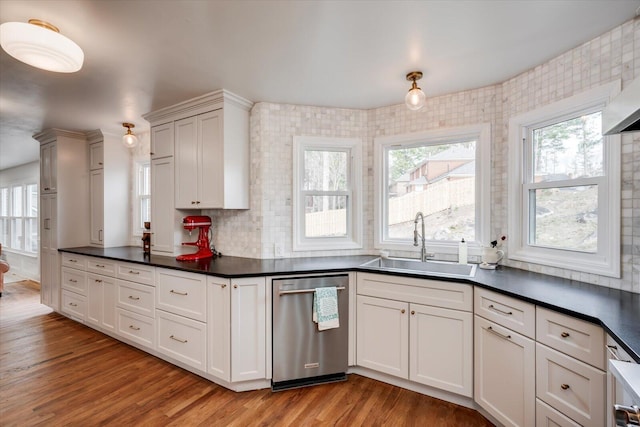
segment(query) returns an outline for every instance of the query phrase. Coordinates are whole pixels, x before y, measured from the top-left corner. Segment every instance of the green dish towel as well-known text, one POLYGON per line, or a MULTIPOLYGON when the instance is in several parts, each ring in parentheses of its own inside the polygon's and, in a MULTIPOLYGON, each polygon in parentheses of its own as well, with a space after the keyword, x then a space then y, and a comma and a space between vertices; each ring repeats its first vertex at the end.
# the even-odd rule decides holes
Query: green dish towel
POLYGON ((318 330, 321 331, 339 327, 338 303, 336 287, 323 287, 315 289, 313 301, 313 321, 318 324, 318 330))

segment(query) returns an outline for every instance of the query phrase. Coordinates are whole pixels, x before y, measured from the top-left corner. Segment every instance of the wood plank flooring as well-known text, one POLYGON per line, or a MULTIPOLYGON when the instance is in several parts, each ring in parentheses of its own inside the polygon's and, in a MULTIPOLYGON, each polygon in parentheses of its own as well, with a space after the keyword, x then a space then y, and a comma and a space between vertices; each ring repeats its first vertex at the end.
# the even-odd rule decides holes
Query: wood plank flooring
POLYGON ((85 426, 102 425, 125 426, 486 426, 493 425, 475 411, 356 375, 349 375, 349 381, 275 393, 269 390, 235 393, 66 318, 39 304, 38 283, 26 281, 7 285, 0 299, 0 426, 85 426))

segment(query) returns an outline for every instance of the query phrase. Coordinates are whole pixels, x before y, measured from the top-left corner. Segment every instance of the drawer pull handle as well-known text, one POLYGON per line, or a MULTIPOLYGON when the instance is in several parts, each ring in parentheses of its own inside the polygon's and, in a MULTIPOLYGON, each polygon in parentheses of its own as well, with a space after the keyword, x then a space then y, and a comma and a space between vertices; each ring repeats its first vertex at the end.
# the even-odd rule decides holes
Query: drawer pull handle
POLYGON ((502 338, 507 339, 511 339, 511 335, 503 335, 503 334, 496 331, 490 326, 486 329, 490 332, 502 338))
POLYGON ((95 267, 100 268, 105 268, 105 265, 101 265, 95 264, 95 267))
POLYGON ((566 390, 570 389, 570 386, 567 384, 561 384, 561 386, 560 386, 562 390, 566 390))
POLYGON ((140 328, 138 327, 132 326, 134 325, 129 325, 129 328, 136 331, 140 330, 140 328))
POLYGON ((69 279, 69 282, 73 283, 77 283, 77 280, 73 279, 69 279))
POLYGON ((174 337, 174 335, 171 335, 169 338, 179 342, 182 343, 187 343, 188 341, 189 340, 184 340, 174 337))
POLYGON ((189 293, 185 292, 184 293, 176 291, 172 289, 171 291, 170 289, 170 293, 171 293, 183 296, 187 296, 188 294, 189 293))
POLYGON ((134 300, 136 301, 140 299, 139 297, 135 297, 130 295, 131 296, 128 296, 129 299, 134 300))
POLYGON ((570 336, 571 335, 567 332, 562 332, 561 335, 562 338, 566 338, 570 336))
POLYGON ((68 261, 73 263, 77 263, 77 260, 73 259, 69 259, 68 261))
POLYGON ((73 307, 77 307, 78 305, 76 303, 70 302, 69 305, 73 307))
POLYGON ((607 350, 615 360, 621 360, 625 362, 631 362, 631 360, 623 360, 621 359, 619 354, 618 353, 618 347, 614 345, 606 345, 606 348, 607 350))
POLYGON ((491 303, 488 308, 500 313, 507 315, 513 315, 513 312, 509 311, 510 312, 504 311, 496 307, 492 304, 491 303))
POLYGON ((94 279, 95 282, 98 283, 102 283, 102 280, 98 279, 94 279))
POLYGON ((141 272, 130 270, 129 269, 129 274, 139 275, 140 273, 141 272))

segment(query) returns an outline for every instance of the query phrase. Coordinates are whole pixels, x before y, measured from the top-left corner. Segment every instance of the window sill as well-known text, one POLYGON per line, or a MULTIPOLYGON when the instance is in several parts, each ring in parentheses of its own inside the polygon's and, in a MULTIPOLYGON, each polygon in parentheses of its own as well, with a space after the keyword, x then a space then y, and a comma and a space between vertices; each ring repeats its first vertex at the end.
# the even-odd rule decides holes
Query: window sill
POLYGON ((620 278, 620 268, 618 260, 607 260, 606 257, 590 254, 577 255, 569 251, 557 250, 552 250, 544 251, 550 253, 537 253, 532 250, 526 251, 522 248, 508 255, 509 260, 531 263, 544 266, 571 270, 585 273, 594 274, 610 277, 620 278))
POLYGON ((295 244, 292 250, 293 252, 316 251, 339 250, 362 249, 363 245, 359 243, 351 241, 347 241, 343 242, 333 242, 303 243, 295 244))

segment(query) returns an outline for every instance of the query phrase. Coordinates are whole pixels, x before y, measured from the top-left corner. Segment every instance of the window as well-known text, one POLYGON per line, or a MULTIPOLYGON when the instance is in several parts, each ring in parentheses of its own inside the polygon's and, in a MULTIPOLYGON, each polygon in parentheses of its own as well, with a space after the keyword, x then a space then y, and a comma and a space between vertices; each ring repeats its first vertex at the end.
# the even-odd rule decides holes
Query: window
POLYGON ((425 235, 430 252, 455 253, 462 237, 477 249, 483 241, 488 244, 488 218, 490 139, 490 125, 486 124, 375 139, 375 180, 377 188, 376 194, 376 247, 386 249, 413 250, 414 234, 414 222, 417 212, 424 213, 425 235))
POLYGON ((21 252, 31 253, 34 254, 38 252, 38 193, 36 184, 20 184, 7 187, 0 188, 0 241, 5 248, 21 252))
POLYGON ((597 274, 619 277, 619 215, 620 186, 619 172, 620 164, 619 137, 602 137, 602 110, 609 97, 611 86, 604 86, 511 119, 510 124, 510 145, 511 157, 509 177, 512 184, 509 197, 511 201, 510 226, 511 243, 509 258, 597 274))
POLYGON ((144 228, 144 222, 150 221, 151 196, 150 185, 150 163, 146 162, 136 163, 136 183, 134 217, 134 235, 142 235, 144 228))
POLYGON ((360 223, 361 213, 361 142, 355 139, 307 137, 294 137, 294 155, 293 230, 294 238, 293 251, 314 250, 362 248, 362 235, 360 223))

